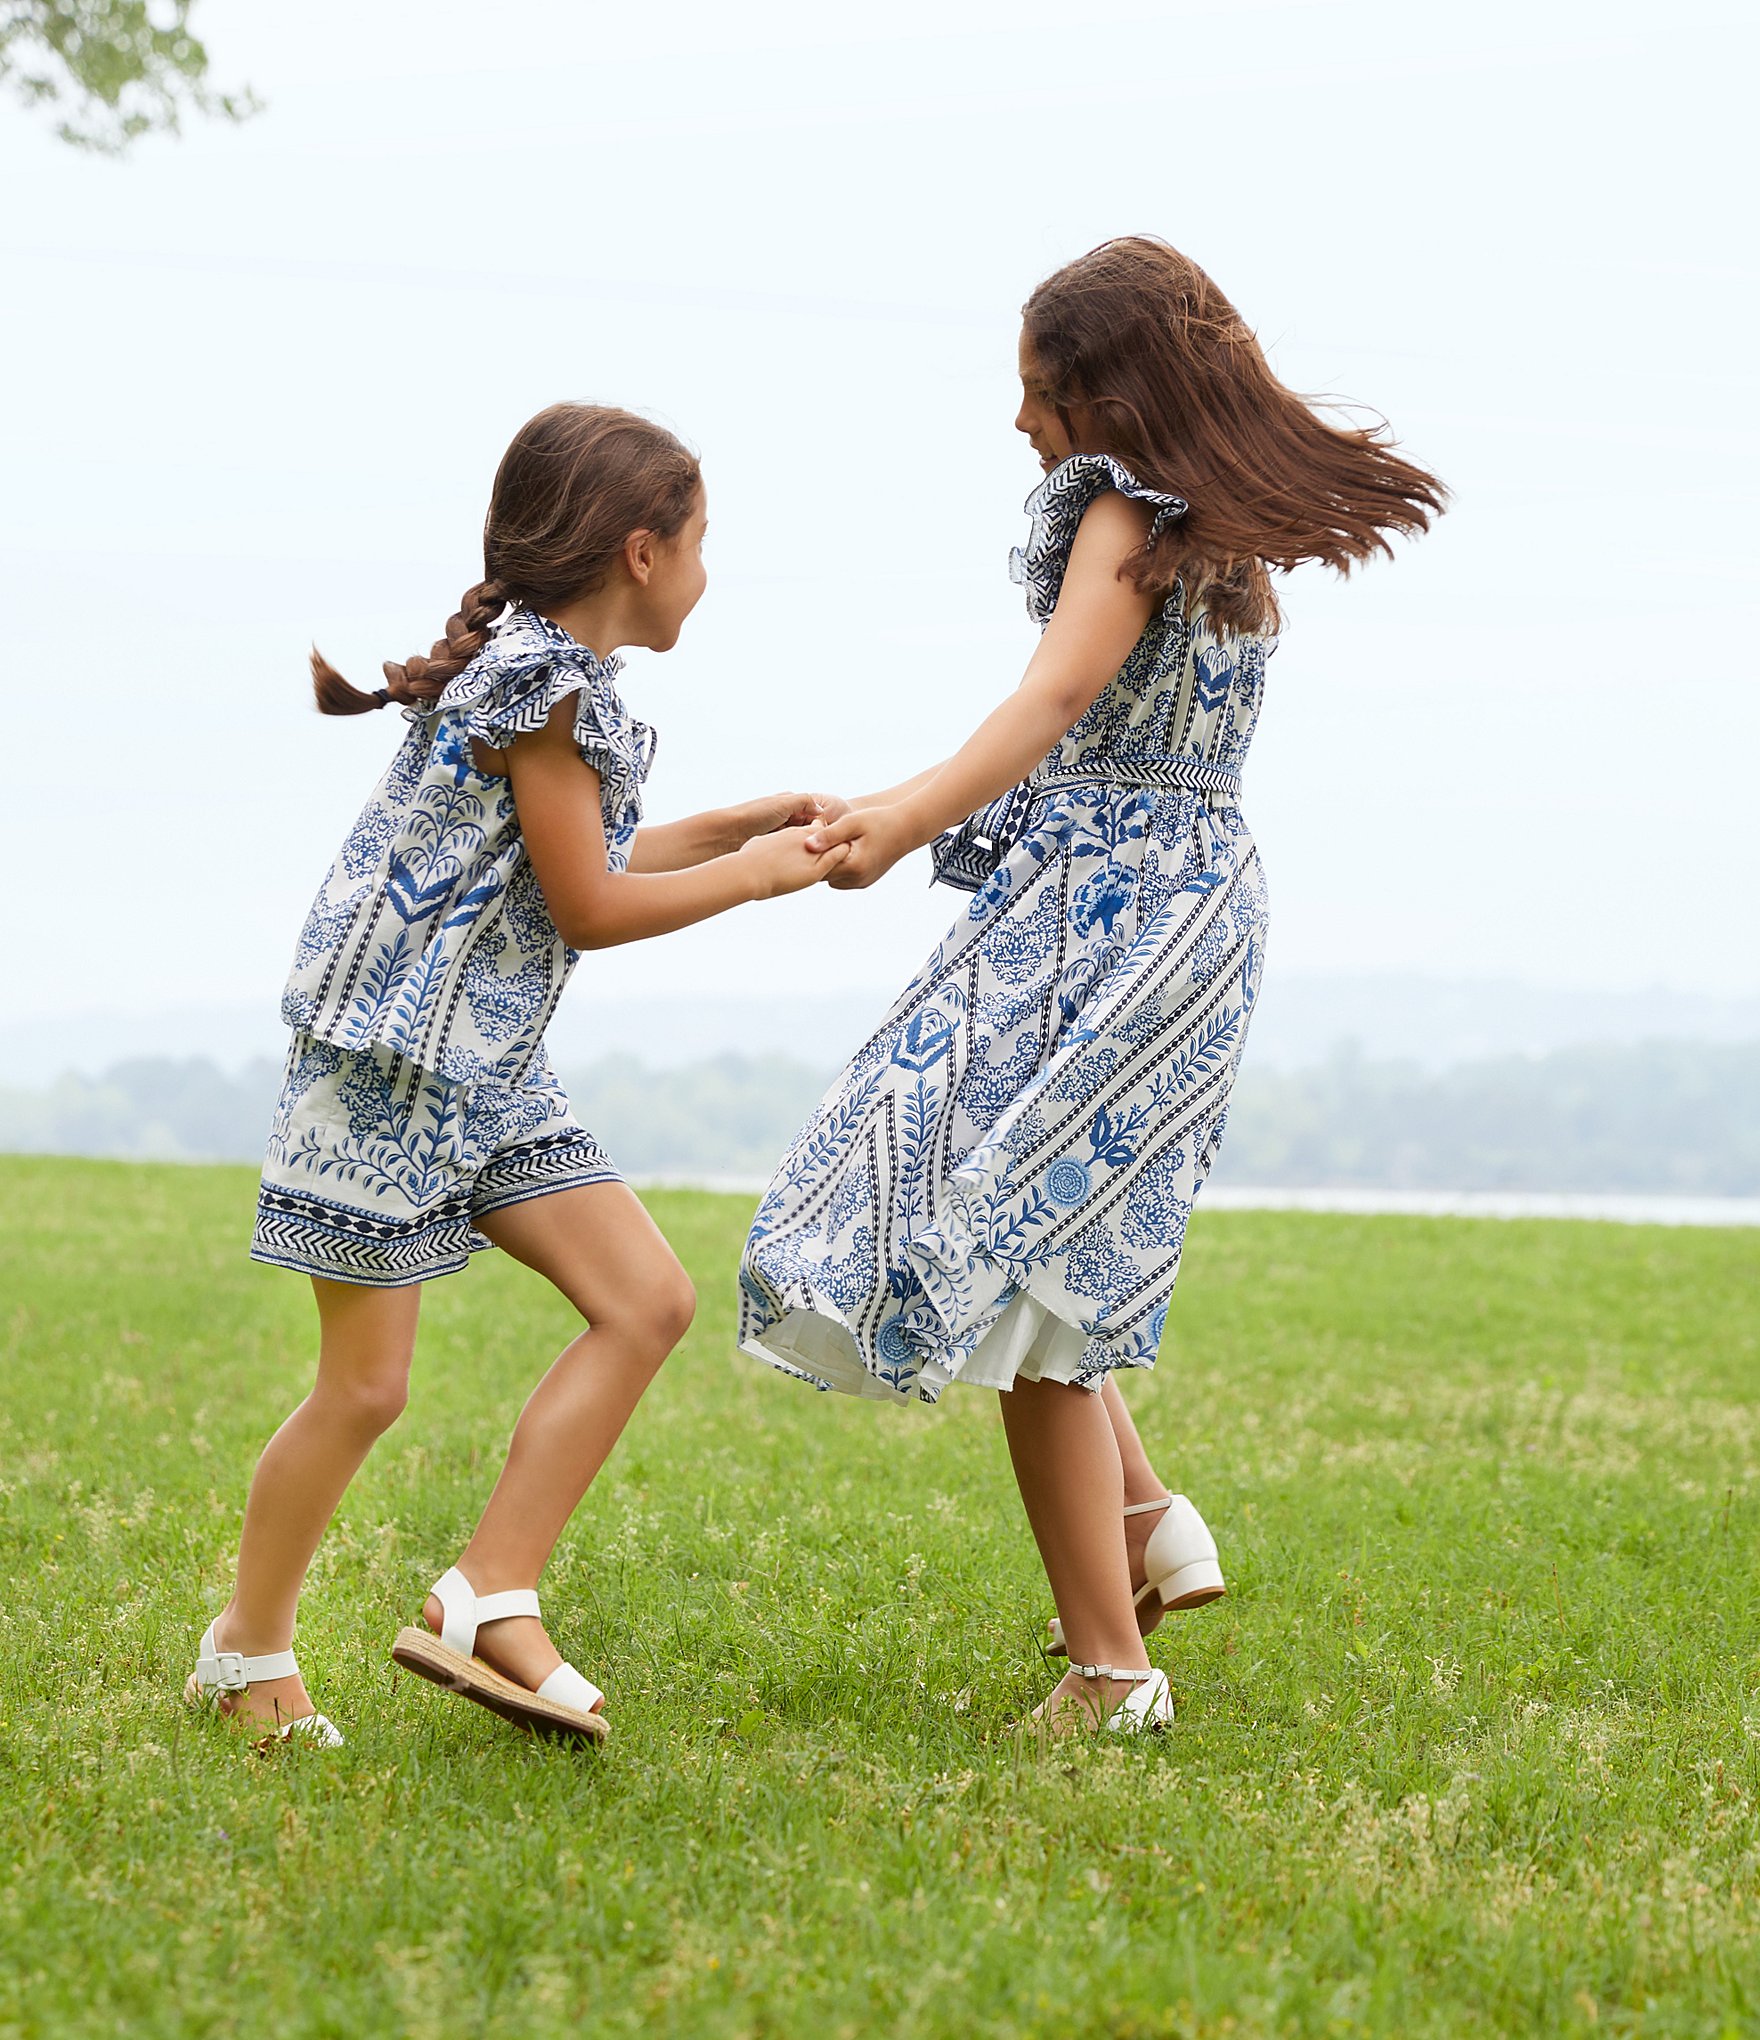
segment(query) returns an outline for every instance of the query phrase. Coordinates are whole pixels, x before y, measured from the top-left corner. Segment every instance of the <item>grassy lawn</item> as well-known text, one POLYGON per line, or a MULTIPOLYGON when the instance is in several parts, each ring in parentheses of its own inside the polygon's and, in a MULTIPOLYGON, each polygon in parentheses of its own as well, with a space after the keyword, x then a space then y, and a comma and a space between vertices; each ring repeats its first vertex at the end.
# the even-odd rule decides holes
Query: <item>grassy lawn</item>
POLYGON ((201 1626, 222 1601, 254 1453, 308 1383, 314 1320, 304 1283, 245 1261, 253 1172, 0 1159, 0 1581, 0 2035, 1373 2035, 1760 2034, 1760 1235, 1544 1223, 1200 1213, 1159 1371, 1124 1384, 1143 1430, 1219 1532, 1231 1596, 1163 1627, 1152 1648, 1175 1682, 1180 1725, 1152 1746, 1024 1747, 1009 1727, 1053 1682, 1035 1647, 1049 1603, 1012 1486, 992 1397, 952 1390, 939 1411, 891 1411, 820 1396, 732 1355, 733 1269, 745 1203, 677 1192, 651 1201, 701 1288, 701 1316, 561 1547, 543 1588, 557 1640, 610 1693, 617 1733, 602 1758, 537 1744, 390 1667, 388 1643, 467 1535, 524 1392, 570 1330, 567 1308, 499 1256, 430 1289, 411 1410, 372 1458, 319 1555, 297 1644, 346 1750, 260 1758, 177 1702, 201 1626))

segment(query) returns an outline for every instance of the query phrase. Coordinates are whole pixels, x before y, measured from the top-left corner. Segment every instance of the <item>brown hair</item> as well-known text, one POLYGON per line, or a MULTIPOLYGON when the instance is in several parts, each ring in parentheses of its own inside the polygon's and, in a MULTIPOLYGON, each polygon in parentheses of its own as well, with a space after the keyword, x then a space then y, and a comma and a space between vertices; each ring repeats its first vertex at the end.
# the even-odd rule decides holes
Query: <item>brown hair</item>
POLYGON ((1142 591, 1165 595, 1178 581, 1226 629, 1256 633, 1275 629, 1281 619, 1269 573, 1316 559, 1343 573, 1376 551, 1391 553, 1388 532, 1422 533, 1446 505, 1447 491, 1434 475, 1394 453, 1388 427, 1354 428, 1331 424, 1274 376, 1254 336, 1231 303, 1197 264, 1154 236, 1129 236, 1104 243, 1041 282, 1021 310, 1037 379, 1077 450, 1112 453, 1145 485, 1185 498, 1190 507, 1127 560, 1124 573, 1142 591))
POLYGON ((510 602, 544 609, 577 598, 601 585, 630 533, 644 528, 670 539, 684 526, 697 500, 701 474, 696 457, 670 431, 633 413, 610 407, 561 402, 537 414, 518 432, 498 467, 483 533, 484 579, 467 590, 429 654, 383 665, 387 686, 370 693, 355 688, 313 648, 310 665, 317 706, 325 714, 354 715, 386 705, 434 701, 485 644, 490 628, 510 602))

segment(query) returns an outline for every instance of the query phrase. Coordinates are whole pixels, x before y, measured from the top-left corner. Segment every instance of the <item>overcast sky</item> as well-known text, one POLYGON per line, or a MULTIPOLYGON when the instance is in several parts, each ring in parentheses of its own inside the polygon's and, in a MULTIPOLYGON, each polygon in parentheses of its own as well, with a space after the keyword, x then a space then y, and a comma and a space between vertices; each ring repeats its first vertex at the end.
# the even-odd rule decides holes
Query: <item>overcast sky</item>
MULTIPOLYGON (((660 414, 700 447, 710 490, 709 591, 675 653, 631 656, 627 695, 662 732, 649 809, 656 818, 787 784, 863 790, 945 754, 1017 679, 1034 635, 1004 568, 1037 467, 1012 428, 1017 307, 1043 273, 1115 232, 1161 232, 1210 269, 1293 386, 1371 405, 1457 495, 1439 530, 1347 584, 1298 574, 1245 796, 1272 877, 1274 974, 1379 971, 1734 995, 1757 989, 1756 376, 1751 4, 1370 4, 738 6, 315 2, 294 10, 200 0, 194 14, 221 86, 248 80, 268 110, 238 129, 200 121, 117 162, 81 157, 10 100, 0 105, 8 420, 1 496, 14 852, 0 1018, 257 1001, 271 1013, 309 895, 401 725, 318 720, 303 675, 312 640, 358 680, 427 643, 480 567, 480 522, 498 455, 523 418, 558 397, 618 401, 660 414)), ((869 895, 817 894, 586 962, 586 997, 901 984, 957 905, 914 858, 869 895)))

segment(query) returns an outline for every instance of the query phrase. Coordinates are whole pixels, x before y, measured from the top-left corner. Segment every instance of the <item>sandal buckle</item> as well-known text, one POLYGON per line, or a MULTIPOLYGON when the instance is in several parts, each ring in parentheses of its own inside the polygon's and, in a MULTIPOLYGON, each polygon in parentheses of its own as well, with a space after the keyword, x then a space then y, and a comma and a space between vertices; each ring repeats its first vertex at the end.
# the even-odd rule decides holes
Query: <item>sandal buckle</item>
POLYGON ((212 1683, 215 1689, 227 1693, 237 1693, 247 1690, 250 1682, 246 1672, 246 1655, 240 1652, 217 1649, 214 1654, 216 1676, 212 1683))

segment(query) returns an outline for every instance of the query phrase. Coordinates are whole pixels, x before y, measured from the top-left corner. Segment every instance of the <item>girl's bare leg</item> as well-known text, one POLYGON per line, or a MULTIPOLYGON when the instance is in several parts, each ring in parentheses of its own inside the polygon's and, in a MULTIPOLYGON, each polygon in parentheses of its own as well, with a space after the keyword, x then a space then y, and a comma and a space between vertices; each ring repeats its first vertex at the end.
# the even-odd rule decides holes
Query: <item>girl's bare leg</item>
POLYGON ((1125 1504, 1134 1504, 1162 1498, 1170 1490, 1154 1471, 1115 1378, 1109 1374, 1101 1394, 1118 1449, 1123 1480, 1123 1499, 1125 1504))
MULTIPOLYGON (((420 1303, 420 1286, 379 1289, 314 1277, 321 1339, 317 1378, 309 1395, 282 1424, 261 1455, 249 1492, 233 1596, 216 1624, 216 1641, 223 1648, 253 1656, 285 1650, 292 1641, 298 1599, 314 1552, 343 1494, 378 1437, 395 1421, 405 1404, 420 1303)), ((262 1681, 222 1702, 228 1712, 284 1722, 314 1711, 301 1678, 262 1681)))
MULTIPOLYGON (((475 1532, 456 1564, 479 1595, 534 1586, 564 1527, 623 1430, 639 1398, 691 1322, 696 1300, 688 1278, 653 1221, 627 1185, 603 1184, 544 1195, 505 1208, 476 1223, 497 1245, 550 1280, 588 1322, 537 1385, 516 1424, 506 1462, 475 1532)), ((535 1689, 563 1660, 536 1618, 514 1617, 484 1625, 477 1654, 522 1685, 535 1689)), ((424 1617, 435 1632, 442 1626, 441 1604, 431 1595, 424 1617)))
MULTIPOLYGON (((1115 1378, 1109 1374, 1101 1394, 1118 1449, 1122 1476, 1124 1505, 1161 1499, 1171 1491, 1151 1464, 1115 1378)), ((1141 1587, 1145 1581, 1144 1551, 1159 1517, 1151 1513, 1124 1519, 1124 1530, 1133 1590, 1141 1587)), ((1139 1611, 1145 1634, 1159 1624, 1163 1611, 1158 1601, 1139 1611)))
MULTIPOLYGON (((1122 1515, 1124 1483, 1118 1442, 1103 1398, 1084 1388, 1050 1381, 1019 1382, 1001 1398, 1006 1434, 1019 1487, 1068 1641, 1072 1663, 1101 1663, 1124 1669, 1147 1669, 1148 1661, 1133 1608, 1122 1515)), ((1065 1704, 1081 1702, 1098 1717, 1110 1712, 1132 1689, 1128 1684, 1085 1680, 1072 1670, 1052 1693, 1042 1713, 1054 1717, 1065 1704)))

